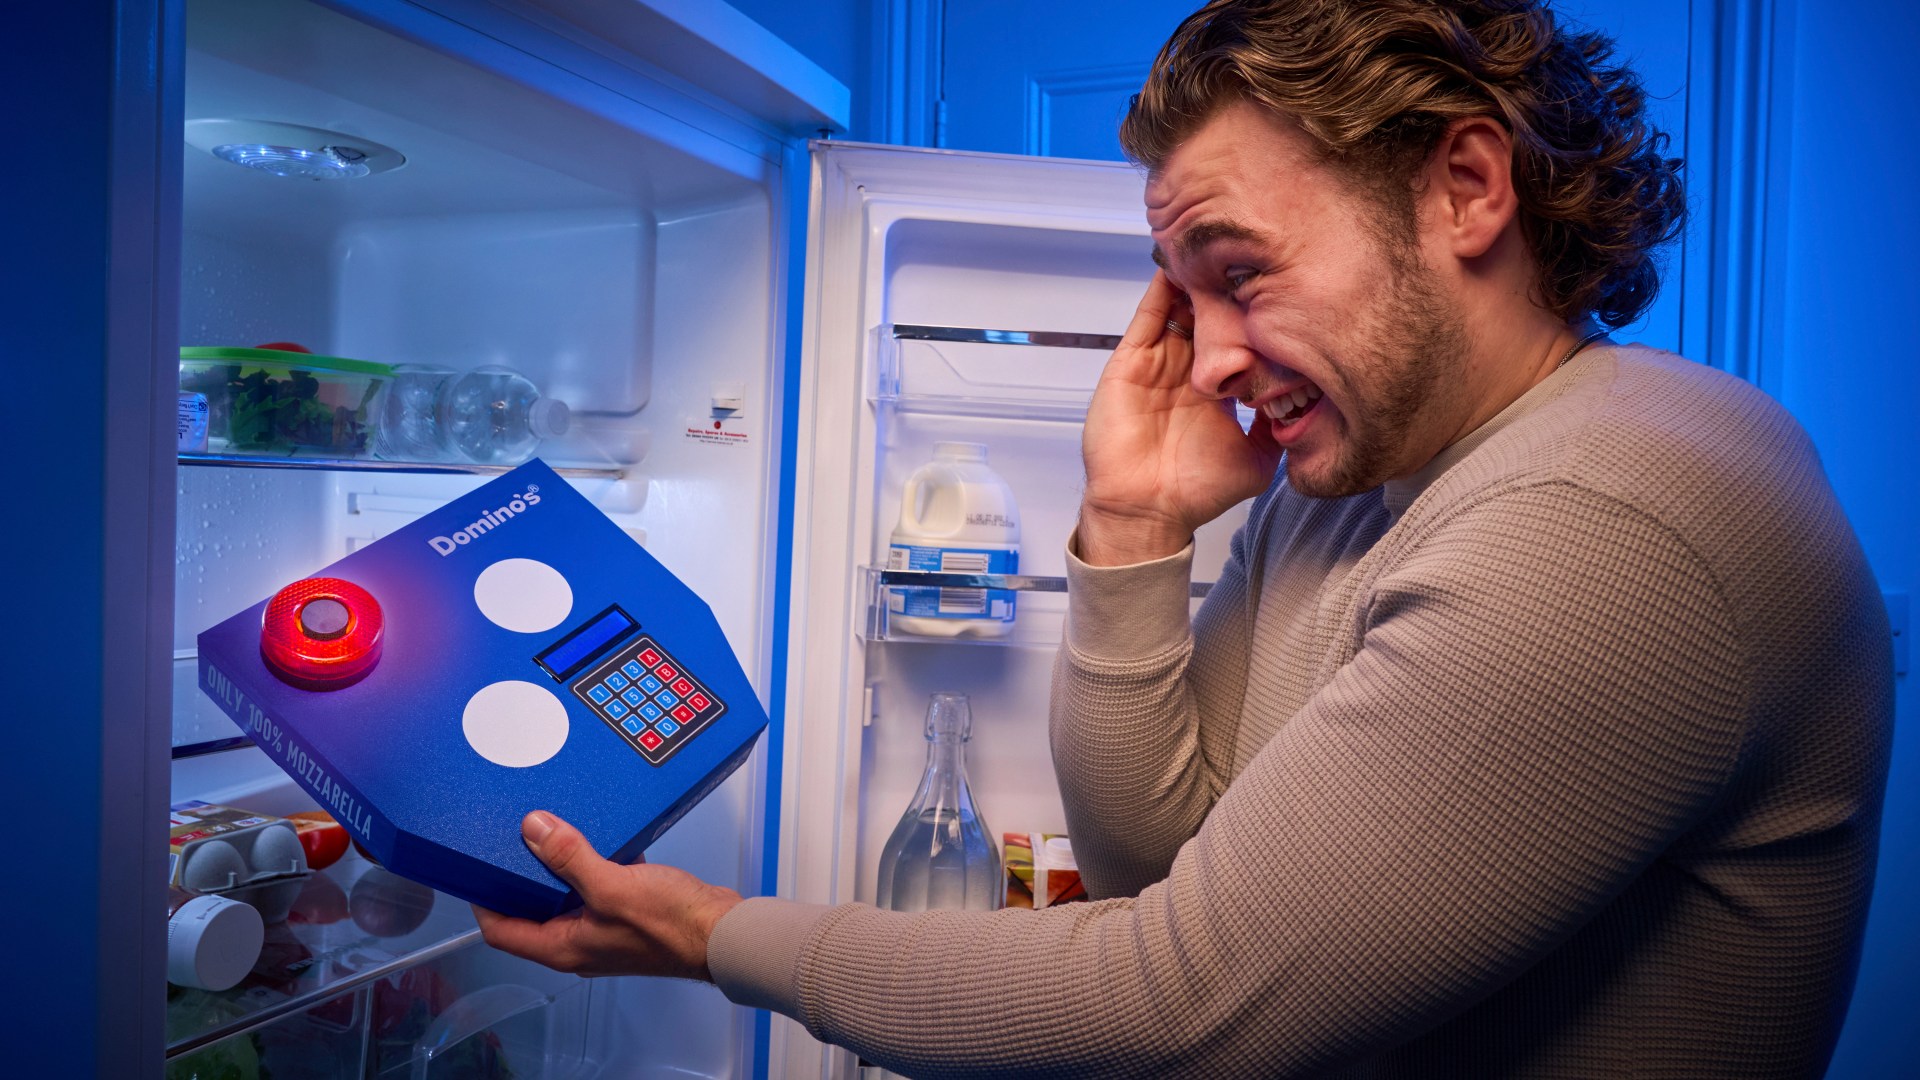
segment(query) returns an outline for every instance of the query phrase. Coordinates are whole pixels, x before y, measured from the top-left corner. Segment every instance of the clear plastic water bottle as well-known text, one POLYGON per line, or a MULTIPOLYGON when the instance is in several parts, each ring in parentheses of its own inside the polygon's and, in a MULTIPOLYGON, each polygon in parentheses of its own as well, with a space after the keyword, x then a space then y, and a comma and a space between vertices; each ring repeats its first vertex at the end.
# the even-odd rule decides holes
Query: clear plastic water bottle
POLYGON ((879 908, 914 912, 935 909, 994 910, 1003 905, 1004 889, 1001 856, 990 831, 975 809, 966 778, 964 750, 971 728, 969 701, 963 693, 934 693, 927 714, 925 734, 929 744, 927 767, 915 797, 882 849, 876 898, 879 908))
POLYGON ((439 419, 440 397, 455 373, 452 369, 438 366, 407 364, 396 366, 385 395, 375 447, 376 455, 387 460, 433 462, 453 459, 454 455, 439 419))
POLYGON ((542 440, 566 434, 571 414, 565 402, 541 396, 537 387, 520 373, 501 366, 482 366, 451 379, 440 396, 437 419, 451 448, 460 458, 477 463, 511 465, 528 459, 542 440))
POLYGON ((541 396, 533 382, 511 369, 498 366, 481 367, 461 375, 450 368, 428 365, 399 365, 385 394, 375 454, 390 461, 470 461, 483 464, 516 464, 530 457, 542 440, 564 435, 570 427, 571 413, 565 402, 541 396))

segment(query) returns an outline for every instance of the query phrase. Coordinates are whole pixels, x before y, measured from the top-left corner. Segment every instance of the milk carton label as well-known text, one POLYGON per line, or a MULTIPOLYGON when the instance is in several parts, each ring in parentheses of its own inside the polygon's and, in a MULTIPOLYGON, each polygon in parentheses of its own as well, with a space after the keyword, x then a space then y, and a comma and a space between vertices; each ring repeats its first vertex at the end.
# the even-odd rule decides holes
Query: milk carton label
MULTIPOLYGON (((889 594, 889 609, 891 613, 915 617, 961 620, 985 620, 1010 623, 1015 619, 1015 592, 1011 590, 964 588, 894 587, 889 594)), ((975 548, 956 548, 893 543, 889 549, 888 569, 959 574, 1014 574, 1018 572, 1018 550, 975 548)))

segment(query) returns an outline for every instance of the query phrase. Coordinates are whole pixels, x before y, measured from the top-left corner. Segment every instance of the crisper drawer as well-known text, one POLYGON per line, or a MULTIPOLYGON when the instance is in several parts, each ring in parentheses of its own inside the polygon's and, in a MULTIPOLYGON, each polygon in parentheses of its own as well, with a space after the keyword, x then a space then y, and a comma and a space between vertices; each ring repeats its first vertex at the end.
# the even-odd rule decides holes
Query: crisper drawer
POLYGON ((417 885, 352 856, 312 877, 286 922, 269 925, 261 959, 242 984, 220 994, 169 986, 167 1080, 436 1080, 453 1077, 528 1080, 589 1080, 602 1072, 589 1037, 594 984, 497 953, 480 942, 467 904, 417 885))

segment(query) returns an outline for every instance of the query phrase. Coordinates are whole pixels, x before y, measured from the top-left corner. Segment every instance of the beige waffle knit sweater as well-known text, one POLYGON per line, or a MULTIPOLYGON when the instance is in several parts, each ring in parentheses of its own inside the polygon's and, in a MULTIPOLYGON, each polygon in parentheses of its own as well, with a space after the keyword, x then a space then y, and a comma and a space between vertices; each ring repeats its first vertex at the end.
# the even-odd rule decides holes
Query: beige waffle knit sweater
POLYGON ((1873 870, 1893 707, 1888 626, 1871 575, 1802 431, 1747 384, 1665 354, 1630 348, 1592 348, 1414 477, 1348 500, 1308 500, 1279 483, 1257 502, 1199 616, 1188 619, 1189 553, 1134 567, 1096 569, 1070 559, 1071 609, 1054 688, 1053 751, 1080 866, 1098 902, 1033 912, 907 914, 749 899, 720 920, 709 949, 712 974, 732 1000, 793 1015, 817 1035, 912 1076, 1817 1077, 1836 1038, 1855 969, 1873 870))

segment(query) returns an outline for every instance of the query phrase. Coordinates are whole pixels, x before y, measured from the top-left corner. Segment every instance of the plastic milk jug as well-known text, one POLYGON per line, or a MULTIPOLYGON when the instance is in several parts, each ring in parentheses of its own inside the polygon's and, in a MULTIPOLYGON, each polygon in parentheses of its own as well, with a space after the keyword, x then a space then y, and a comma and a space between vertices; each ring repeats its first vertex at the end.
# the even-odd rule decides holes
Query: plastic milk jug
MULTIPOLYGON (((987 447, 976 443, 942 442, 935 445, 934 460, 911 474, 904 488, 899 522, 892 534, 887 569, 962 574, 1010 574, 1018 572, 1019 514, 1010 488, 987 464, 987 447)), ((892 587, 888 599, 890 629, 904 633, 929 636, 1002 636, 1010 631, 1015 615, 1015 591, 971 588, 892 587)))

